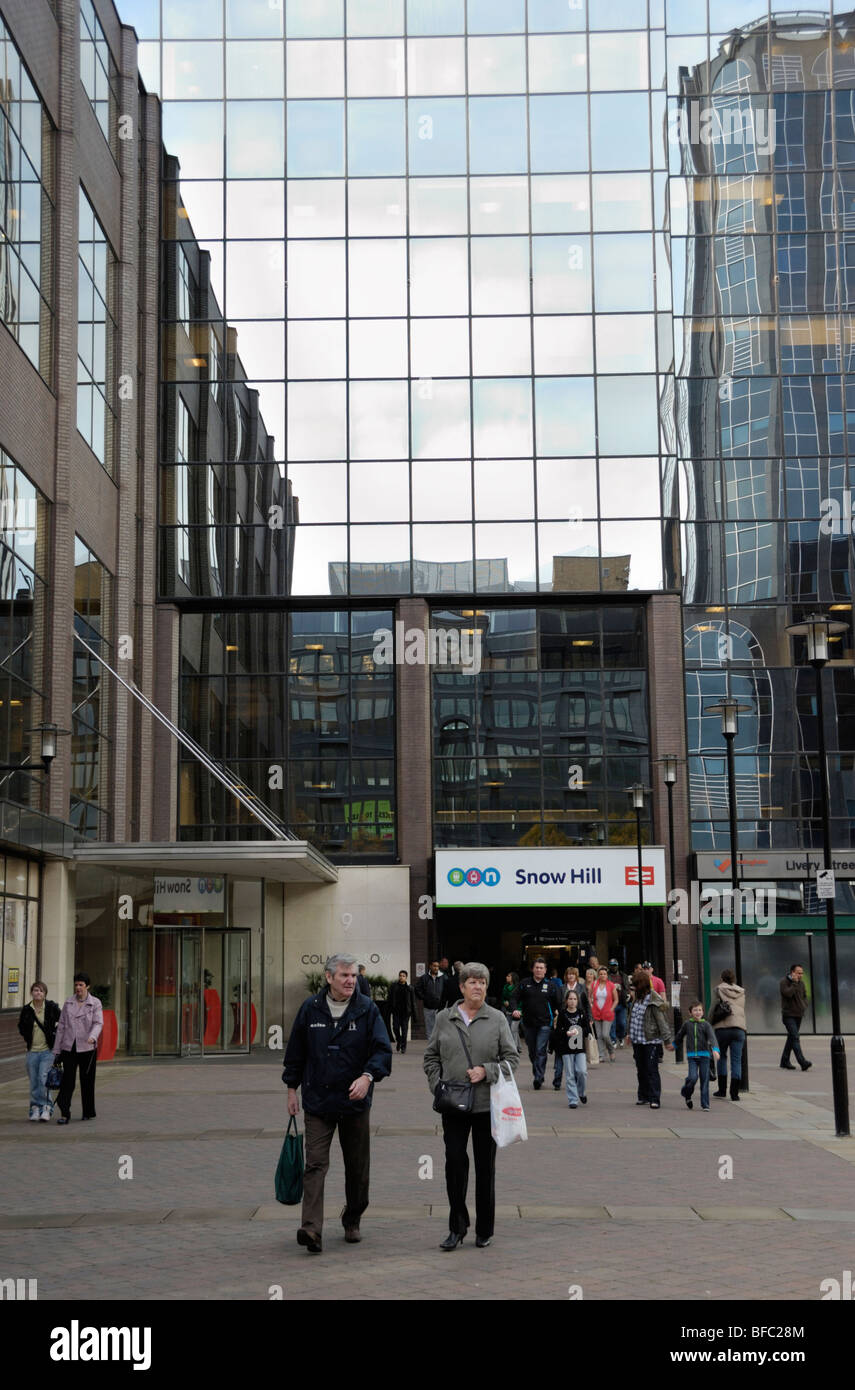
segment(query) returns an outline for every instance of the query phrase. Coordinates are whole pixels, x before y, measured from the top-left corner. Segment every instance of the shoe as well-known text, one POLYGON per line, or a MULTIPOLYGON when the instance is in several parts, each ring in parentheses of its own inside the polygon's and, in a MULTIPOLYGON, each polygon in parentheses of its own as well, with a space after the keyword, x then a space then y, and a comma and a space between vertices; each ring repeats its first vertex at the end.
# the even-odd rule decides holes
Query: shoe
POLYGON ((361 1243, 361 1235, 359 1227, 356 1227, 345 1227, 344 1232, 344 1238, 347 1243, 361 1243))
POLYGON ((42 1121, 50 1122, 52 1115, 51 1106, 45 1105, 42 1109, 38 1118, 42 1121))
POLYGON ((70 1121, 70 1117, 61 1115, 57 1122, 60 1125, 67 1125, 70 1121))
POLYGON ((658 1110, 660 1107, 660 1103, 652 1100, 649 1104, 651 1109, 658 1110))
POLYGON ((41 1113, 39 1107, 35 1105, 30 1105, 29 1121, 39 1121, 41 1113))
POLYGON ((613 1050, 609 1052, 609 1062, 614 1063, 616 1059, 615 1055, 613 1050))
POLYGON ((582 1105, 583 1103, 583 1105, 587 1104, 587 1097, 585 1096, 581 1096, 579 1098, 582 1105))
POLYGON ((794 1065, 790 1063, 780 1062, 780 1069, 790 1070, 794 1070, 796 1069, 794 1065))
POLYGON ((727 1092, 727 1077, 725 1076, 717 1078, 717 1090, 712 1094, 717 1098, 726 1098, 727 1092))
POLYGON ((622 1049, 625 1047, 625 1040, 623 1039, 618 1043, 618 1047, 622 1049))
POLYGON ((637 1105, 635 1106, 645 1106, 649 1103, 645 1100, 637 1100, 635 1104, 637 1105))
POLYGON ((297 1233, 297 1243, 302 1246, 306 1247, 309 1254, 320 1254, 322 1251, 322 1244, 321 1237, 301 1227, 297 1233))
POLYGON ((684 1096, 684 1098, 687 1109, 692 1110, 693 1108, 693 1102, 688 1096, 684 1096))
POLYGON ((535 1080, 533 1083, 533 1089, 537 1091, 541 1089, 542 1085, 542 1081, 535 1080))
POLYGON ((562 1083, 561 1081, 553 1081, 553 1090, 558 1091, 561 1089, 562 1083))
POLYGON ((806 1061, 801 1065, 801 1069, 803 1072, 809 1070, 813 1065, 811 1061, 806 1061))
POLYGON ((451 1251, 456 1249, 463 1243, 464 1237, 461 1233, 449 1232, 448 1236, 439 1246, 440 1250, 451 1251))
POLYGON ((730 1097, 731 1101, 739 1101, 740 1081, 731 1077, 730 1086, 730 1097))
POLYGON ((575 1103, 569 1102, 568 1104, 568 1108, 573 1109, 577 1109, 579 1104, 575 1103))
POLYGON ((492 1236, 488 1237, 476 1236, 476 1248, 486 1248, 491 1245, 493 1238, 492 1236))

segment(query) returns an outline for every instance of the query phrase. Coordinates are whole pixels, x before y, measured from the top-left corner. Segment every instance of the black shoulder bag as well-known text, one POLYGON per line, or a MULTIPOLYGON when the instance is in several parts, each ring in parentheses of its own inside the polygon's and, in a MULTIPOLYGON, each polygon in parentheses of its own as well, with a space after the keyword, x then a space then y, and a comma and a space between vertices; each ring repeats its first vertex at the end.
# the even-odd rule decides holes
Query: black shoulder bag
MULTIPOLYGON (((434 1093, 433 1110, 441 1113, 445 1112, 466 1113, 473 1111, 475 1084, 469 1081, 448 1081, 440 1079, 434 1093)), ((470 1069, 474 1066, 465 1035, 454 1025, 465 1053, 470 1069)))

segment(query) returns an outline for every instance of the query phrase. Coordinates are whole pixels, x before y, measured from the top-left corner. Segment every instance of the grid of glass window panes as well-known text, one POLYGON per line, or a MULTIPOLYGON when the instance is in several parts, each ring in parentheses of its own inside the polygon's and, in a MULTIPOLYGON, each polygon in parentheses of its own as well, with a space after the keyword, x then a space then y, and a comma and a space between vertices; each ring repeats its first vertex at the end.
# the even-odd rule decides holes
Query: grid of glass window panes
POLYGON ((3 919, 0 934, 0 1009, 20 1009, 30 1001, 30 986, 34 980, 37 962, 39 908, 39 864, 26 860, 0 855, 0 913, 3 919))
POLYGON ((663 142, 650 140, 665 118, 665 91, 650 92, 650 63, 664 70, 663 30, 649 31, 647 0, 572 5, 554 0, 317 3, 162 4, 161 10, 128 0, 119 10, 139 28, 143 73, 163 97, 164 142, 180 164, 181 190, 193 235, 210 258, 211 282, 299 508, 292 543, 292 594, 658 589, 674 578, 662 570, 663 495, 658 403, 672 359, 667 323, 670 283, 662 225, 667 166, 663 142))
MULTIPOLYGON (((109 832, 109 795, 110 739, 108 733, 110 714, 109 679, 97 658, 75 640, 73 665, 71 750, 72 772, 69 819, 79 833, 91 838, 105 839, 109 832)), ((75 577, 74 622, 75 631, 93 652, 98 653, 112 666, 111 616, 112 578, 93 552, 76 536, 75 541, 75 577)))
POLYGON ((80 0, 80 72, 82 84, 106 139, 113 153, 117 153, 118 72, 103 30, 91 0, 80 0))
MULTIPOLYGON (((47 501, 10 457, 0 449, 0 764, 26 767, 40 760, 40 748, 30 733, 44 718, 43 695, 46 682, 45 647, 49 557, 47 501)), ((41 810, 45 776, 41 769, 21 772, 7 771, 0 773, 0 797, 41 810)))
POLYGON ((77 428, 106 471, 112 474, 114 463, 115 418, 116 326, 113 315, 115 268, 115 257, 104 232, 82 187, 79 194, 78 346, 77 428))
MULTIPOLYGON (((392 610, 181 614, 181 724, 215 761, 226 764, 240 782, 301 836, 332 858, 394 858, 396 838, 394 654, 388 645, 395 628, 392 610)), ((180 767, 180 835, 182 839, 267 838, 267 831, 195 760, 182 753, 180 767)))
POLYGON ((47 382, 52 380, 53 229, 54 211, 52 200, 51 131, 48 118, 8 29, 0 17, 0 319, 47 382))
MULTIPOLYGON (((644 668, 644 621, 641 607, 605 605, 599 608, 431 609, 437 659, 432 670, 433 710, 434 832, 435 845, 587 845, 636 843, 638 831, 626 788, 636 783, 650 784, 647 682, 644 668), (447 655, 460 658, 453 670, 442 669, 447 655)), ((649 814, 643 814, 642 838, 649 843, 649 814)))
MULTIPOLYGON (((821 838, 814 672, 803 669, 804 650, 786 636, 786 624, 817 608, 850 623, 853 575, 848 432, 853 423, 852 258, 848 206, 855 186, 853 133, 855 71, 846 18, 820 7, 801 17, 734 0, 711 0, 708 4, 668 4, 667 55, 671 149, 670 215, 675 307, 677 448, 680 473, 692 843, 698 848, 729 848, 726 761, 719 717, 703 711, 728 692, 745 705, 735 743, 739 843, 745 849, 817 847, 821 838)), ((850 630, 832 636, 832 667, 824 673, 833 844, 850 845, 855 739, 855 654, 850 630)))

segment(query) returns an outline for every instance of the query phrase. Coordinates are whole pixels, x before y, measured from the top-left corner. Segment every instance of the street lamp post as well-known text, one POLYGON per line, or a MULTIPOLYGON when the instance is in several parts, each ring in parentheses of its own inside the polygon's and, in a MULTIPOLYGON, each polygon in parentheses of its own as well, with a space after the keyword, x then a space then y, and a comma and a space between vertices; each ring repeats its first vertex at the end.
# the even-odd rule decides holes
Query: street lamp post
MULTIPOLYGON (((663 765, 663 777, 667 790, 668 802, 669 854, 670 890, 675 889, 675 853, 673 793, 677 778, 678 759, 673 756, 664 756, 660 760, 663 765)), ((679 1000, 678 990, 679 986, 678 951, 676 914, 674 911, 670 911, 672 935, 672 962, 675 999, 679 1000)), ((673 1006, 675 1035, 682 1025, 682 1015, 678 1001, 673 1006)), ((683 1040, 677 1045, 675 1059, 678 1064, 683 1062, 683 1040)))
POLYGON ((29 773, 37 771, 43 771, 49 773, 57 751, 57 737, 69 732, 58 728, 56 724, 50 723, 45 723, 33 727, 29 734, 41 734, 40 745, 40 761, 18 764, 6 764, 0 765, 0 772, 22 772, 29 773))
MULTIPOLYGON (((716 705, 705 706, 704 714, 718 714, 721 718, 721 731, 726 743, 729 815, 731 874, 731 906, 733 922, 734 950, 734 962, 737 985, 743 985, 739 896, 737 806, 733 744, 738 731, 738 714, 750 711, 752 707, 727 696, 716 705)), ((743 1051, 740 1089, 747 1092, 749 1087, 747 1034, 743 1051)))
MULTIPOLYGON (((789 636, 805 638, 808 662, 814 668, 816 685, 819 766, 822 810, 823 861, 826 872, 832 870, 830 823, 830 798, 826 746, 822 670, 829 660, 829 636, 848 630, 845 623, 828 619, 823 614, 812 614, 803 623, 787 626, 789 636)), ((838 1138, 850 1135, 847 1069, 844 1038, 841 1034, 836 937, 835 899, 833 893, 825 899, 827 926, 827 938, 832 1014, 831 1062, 835 1128, 838 1138)))
POLYGON ((634 783, 627 791, 636 814, 638 869, 639 910, 639 920, 641 939, 642 957, 643 961, 652 957, 647 945, 647 935, 645 927, 643 884, 642 844, 641 815, 645 804, 644 797, 651 790, 640 783, 634 783))

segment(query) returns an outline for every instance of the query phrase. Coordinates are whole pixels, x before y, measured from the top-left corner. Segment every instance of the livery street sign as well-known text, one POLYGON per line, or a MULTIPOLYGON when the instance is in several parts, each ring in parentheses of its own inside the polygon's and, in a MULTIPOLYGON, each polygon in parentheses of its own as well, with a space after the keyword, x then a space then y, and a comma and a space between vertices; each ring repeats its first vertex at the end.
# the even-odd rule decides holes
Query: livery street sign
MULTIPOLYGON (((569 906, 637 906, 639 900, 637 847, 631 846, 582 849, 557 847, 524 849, 448 849, 436 851, 436 907, 569 906)), ((645 906, 660 906, 666 904, 665 853, 662 847, 643 847, 643 895, 645 906)))
MULTIPOLYGON (((740 880, 813 880, 824 867, 823 850, 798 850, 788 851, 758 850, 738 853, 738 876, 740 880)), ((695 856, 695 877, 702 882, 730 881, 730 854, 723 852, 698 852, 695 856)), ((842 880, 855 880, 855 849, 831 851, 831 868, 842 880)))

